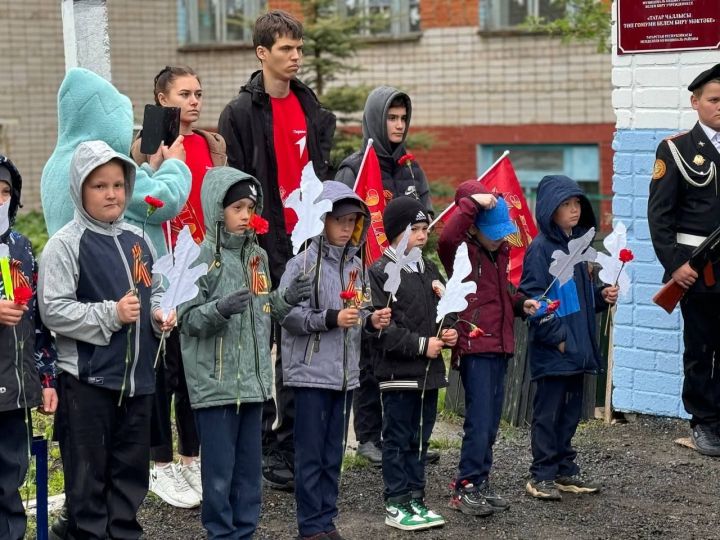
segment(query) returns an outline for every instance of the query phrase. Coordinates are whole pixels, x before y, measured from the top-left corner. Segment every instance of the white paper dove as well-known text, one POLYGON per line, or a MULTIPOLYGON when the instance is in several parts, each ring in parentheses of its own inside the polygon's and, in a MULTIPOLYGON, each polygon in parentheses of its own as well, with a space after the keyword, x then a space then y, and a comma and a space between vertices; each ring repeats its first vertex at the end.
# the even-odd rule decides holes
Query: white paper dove
POLYGON ((290 208, 297 214, 298 221, 292 232, 291 239, 293 247, 293 253, 297 254, 304 243, 322 232, 324 227, 323 216, 332 209, 332 201, 325 200, 316 201, 322 195, 323 187, 322 183, 316 175, 313 168, 312 162, 308 162, 303 169, 299 188, 290 193, 285 202, 285 207, 290 208))
POLYGON ((156 261, 152 269, 153 273, 159 273, 165 276, 169 283, 159 305, 165 319, 171 311, 184 302, 195 298, 199 291, 196 281, 207 272, 208 266, 205 262, 190 268, 200 254, 200 248, 193 239, 187 224, 179 233, 174 253, 174 262, 172 253, 168 253, 156 261))
POLYGON ((4 234, 9 228, 9 212, 10 200, 4 204, 0 204, 0 235, 4 234))
POLYGON ((579 238, 570 240, 568 244, 568 254, 561 250, 555 250, 552 254, 552 261, 549 268, 550 274, 554 276, 559 285, 563 285, 572 278, 573 274, 574 265, 580 262, 586 261, 590 262, 595 261, 597 254, 595 249, 589 247, 595 234, 595 229, 591 228, 586 234, 579 238))
POLYGON ((445 316, 451 313, 458 313, 464 311, 467 307, 468 303, 466 299, 467 295, 476 292, 476 283, 471 281, 467 282, 462 282, 466 277, 470 275, 472 268, 469 260, 467 244, 463 242, 458 248, 454 258, 453 273, 447 282, 445 288, 445 292, 438 303, 436 322, 440 322, 445 316))
POLYGON ((626 270, 626 266, 619 260, 619 254, 622 249, 626 248, 627 242, 627 231, 625 226, 620 220, 615 226, 612 232, 604 239, 603 244, 610 255, 601 252, 597 254, 597 261, 602 267, 599 273, 600 280, 610 285, 614 285, 616 280, 619 288, 619 294, 622 296, 626 295, 630 287, 630 279, 626 270))
POLYGON ((385 265, 384 270, 388 277, 383 286, 383 290, 387 292, 394 300, 401 281, 401 271, 403 266, 417 263, 422 257, 421 251, 418 247, 414 247, 405 255, 412 227, 408 224, 396 249, 397 262, 391 261, 385 265))

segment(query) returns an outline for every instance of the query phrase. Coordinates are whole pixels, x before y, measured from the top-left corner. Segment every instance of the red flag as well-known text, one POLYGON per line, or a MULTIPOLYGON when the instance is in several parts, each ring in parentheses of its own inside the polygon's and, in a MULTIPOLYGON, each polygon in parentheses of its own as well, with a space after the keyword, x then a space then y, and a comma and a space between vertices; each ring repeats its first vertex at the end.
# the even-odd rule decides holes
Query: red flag
MULTIPOLYGON (((523 260, 526 248, 537 234, 536 226, 511 162, 508 157, 508 153, 504 153, 483 175, 478 178, 493 194, 502 195, 508 204, 509 214, 517 226, 518 232, 508 236, 507 240, 511 246, 509 266, 509 279, 515 287, 519 286, 521 277, 523 260)), ((430 227, 435 225, 438 221, 447 222, 456 209, 456 205, 453 203, 434 220, 430 227)))
POLYGON ((383 251, 388 247, 388 243, 383 224, 382 217, 386 204, 384 194, 379 162, 370 138, 367 146, 354 188, 355 193, 367 204, 370 212, 370 223, 365 244, 365 264, 369 266, 382 255, 383 251))

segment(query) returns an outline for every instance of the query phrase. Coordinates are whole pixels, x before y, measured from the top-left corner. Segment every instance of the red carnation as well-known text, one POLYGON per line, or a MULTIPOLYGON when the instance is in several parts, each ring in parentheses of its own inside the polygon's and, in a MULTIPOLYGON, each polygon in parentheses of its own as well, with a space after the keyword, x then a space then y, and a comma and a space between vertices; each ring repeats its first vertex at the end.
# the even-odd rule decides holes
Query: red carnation
POLYGON ((556 311, 559 308, 560 304, 560 300, 554 300, 547 303, 547 307, 546 309, 547 313, 552 313, 556 311))
POLYGON ((624 264, 629 262, 633 260, 634 256, 633 252, 629 249, 624 248, 619 251, 619 260, 624 264))
POLYGON ((261 235, 267 233, 269 230, 269 222, 257 214, 253 214, 253 215, 250 219, 248 226, 253 229, 257 235, 261 235))
POLYGON ((354 299, 355 297, 355 291, 353 290, 344 290, 340 292, 340 298, 345 301, 349 301, 354 299))
POLYGON ((471 324, 471 330, 469 333, 469 337, 472 338, 481 337, 485 335, 485 332, 479 327, 473 324, 471 324))
POLYGON ((165 203, 161 200, 156 198, 149 195, 147 195, 144 199, 145 202, 154 209, 156 210, 163 207, 165 203))
POLYGON ((27 305, 32 298, 33 294, 31 288, 27 286, 20 286, 15 288, 13 292, 14 300, 15 305, 27 305))
POLYGON ((414 155, 411 153, 406 153, 398 159, 398 163, 401 167, 407 164, 410 165, 415 159, 414 155))

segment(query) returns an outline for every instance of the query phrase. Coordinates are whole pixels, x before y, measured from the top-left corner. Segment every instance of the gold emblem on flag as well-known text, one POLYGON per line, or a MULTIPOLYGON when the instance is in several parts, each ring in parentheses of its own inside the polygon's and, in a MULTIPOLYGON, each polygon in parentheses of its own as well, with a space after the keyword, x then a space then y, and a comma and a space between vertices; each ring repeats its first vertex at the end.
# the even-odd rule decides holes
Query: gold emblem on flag
POLYGON ((705 162, 705 158, 702 155, 698 154, 696 155, 695 155, 693 159, 693 163, 698 166, 702 166, 705 162))

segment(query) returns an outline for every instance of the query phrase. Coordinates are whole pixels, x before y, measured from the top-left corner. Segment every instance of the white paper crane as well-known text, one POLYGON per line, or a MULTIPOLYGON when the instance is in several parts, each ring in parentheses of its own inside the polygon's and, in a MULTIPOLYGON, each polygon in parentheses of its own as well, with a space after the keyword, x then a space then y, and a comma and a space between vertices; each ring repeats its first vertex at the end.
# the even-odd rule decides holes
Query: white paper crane
POLYGON ((397 262, 391 261, 385 265, 384 270, 388 277, 383 286, 383 290, 389 293, 390 298, 395 299, 401 280, 401 271, 404 265, 411 265, 419 262, 422 257, 421 251, 418 247, 414 247, 405 255, 411 231, 411 227, 409 224, 405 230, 401 239, 397 246, 396 251, 397 262))
POLYGON ((438 303, 436 322, 440 322, 447 315, 451 313, 458 313, 464 311, 467 307, 468 303, 466 297, 470 294, 476 292, 476 283, 472 281, 466 282, 462 281, 471 274, 472 268, 469 260, 467 244, 463 242, 458 248, 454 258, 453 271, 452 275, 446 284, 444 294, 438 303))
POLYGON ((630 287, 630 279, 627 273, 626 267, 619 258, 620 251, 626 247, 627 243, 627 233, 626 226, 619 220, 613 230, 603 241, 603 245, 608 251, 609 255, 601 252, 597 254, 597 261, 602 267, 599 273, 599 279, 605 283, 612 285, 617 281, 620 296, 626 295, 630 287))
POLYGON ((573 276, 574 265, 580 262, 587 261, 591 262, 596 260, 597 252, 590 246, 595 234, 595 229, 591 228, 586 234, 579 238, 570 240, 568 244, 568 252, 566 253, 562 250, 555 250, 552 254, 552 261, 549 268, 549 273, 556 278, 552 282, 557 281, 560 287, 568 282, 573 276))
POLYGON ((320 234, 324 228, 323 216, 332 209, 332 202, 326 199, 318 201, 322 194, 323 188, 322 183, 316 175, 313 168, 312 162, 308 162, 303 169, 299 188, 290 193, 285 202, 285 207, 290 208, 296 213, 298 220, 292 232, 291 238, 293 246, 293 253, 297 254, 304 243, 308 240, 320 234))

